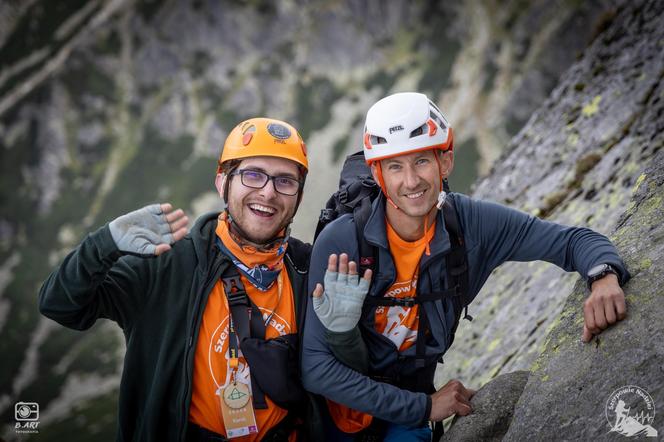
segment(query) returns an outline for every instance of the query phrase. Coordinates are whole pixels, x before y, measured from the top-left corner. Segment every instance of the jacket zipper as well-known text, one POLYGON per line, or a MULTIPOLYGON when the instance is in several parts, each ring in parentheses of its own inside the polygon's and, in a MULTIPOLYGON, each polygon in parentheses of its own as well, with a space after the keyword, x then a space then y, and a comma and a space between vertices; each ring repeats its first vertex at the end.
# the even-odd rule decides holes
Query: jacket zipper
POLYGON ((190 398, 191 385, 193 381, 191 371, 191 365, 189 360, 194 342, 194 337, 199 327, 202 316, 202 304, 207 302, 210 293, 214 285, 221 275, 221 268, 224 261, 223 256, 215 246, 215 254, 213 258, 212 270, 208 273, 207 278, 203 285, 203 289, 200 295, 197 295, 196 303, 194 308, 190 331, 184 356, 185 370, 184 408, 183 419, 180 432, 180 440, 184 441, 186 438, 186 433, 191 397, 190 398))

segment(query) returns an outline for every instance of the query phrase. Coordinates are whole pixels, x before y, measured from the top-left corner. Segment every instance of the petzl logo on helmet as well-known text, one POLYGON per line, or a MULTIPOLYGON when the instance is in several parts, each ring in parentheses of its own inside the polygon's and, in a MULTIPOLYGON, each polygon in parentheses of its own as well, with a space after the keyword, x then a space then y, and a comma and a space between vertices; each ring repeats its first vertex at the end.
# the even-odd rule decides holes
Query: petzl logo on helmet
POLYGON ((285 140, 291 137, 291 132, 286 126, 276 123, 270 123, 267 127, 269 134, 278 139, 285 140))
POLYGON ((655 415, 655 405, 651 396, 643 389, 634 385, 630 385, 617 389, 612 393, 607 401, 605 408, 606 417, 611 428, 609 432, 615 432, 628 437, 634 436, 657 437, 658 433, 656 429, 652 427, 655 415))
POLYGON ((389 128, 389 133, 392 134, 394 132, 404 130, 403 126, 401 125, 397 125, 389 128))

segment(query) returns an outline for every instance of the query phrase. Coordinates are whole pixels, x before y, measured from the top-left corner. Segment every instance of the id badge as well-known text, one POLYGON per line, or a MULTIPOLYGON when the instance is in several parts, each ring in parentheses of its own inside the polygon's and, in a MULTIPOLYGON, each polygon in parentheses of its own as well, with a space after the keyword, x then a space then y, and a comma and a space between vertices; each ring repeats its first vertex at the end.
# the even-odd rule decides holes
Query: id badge
POLYGON ((235 381, 230 383, 221 389, 219 397, 223 420, 228 439, 244 436, 258 432, 253 406, 252 397, 247 384, 235 381))

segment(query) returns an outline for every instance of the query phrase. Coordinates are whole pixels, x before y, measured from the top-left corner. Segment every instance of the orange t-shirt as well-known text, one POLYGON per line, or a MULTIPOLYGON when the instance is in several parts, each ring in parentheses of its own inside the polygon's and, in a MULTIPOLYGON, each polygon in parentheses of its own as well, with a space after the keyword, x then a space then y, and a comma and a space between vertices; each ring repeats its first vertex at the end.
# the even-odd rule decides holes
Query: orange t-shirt
MULTIPOLYGON (((435 227, 435 223, 429 227, 429 231, 421 238, 412 242, 406 241, 399 237, 390 224, 387 222, 387 237, 391 254, 395 263, 397 275, 394 284, 388 288, 383 297, 405 298, 415 297, 419 268, 420 259, 426 248, 428 239, 432 237, 435 227)), ((400 351, 404 351, 415 344, 418 332, 419 314, 419 305, 411 307, 393 306, 380 306, 376 307, 374 326, 375 330, 391 340, 400 351)))
MULTIPOLYGON (((189 420, 197 425, 225 436, 226 432, 221 410, 219 392, 229 381, 231 373, 229 369, 229 346, 228 333, 229 308, 222 281, 219 280, 212 289, 204 311, 194 357, 193 388, 189 420)), ((268 291, 263 292, 254 287, 244 276, 240 275, 241 280, 252 302, 261 310, 265 320, 274 312, 266 329, 266 339, 277 337, 296 332, 296 315, 292 289, 285 267, 280 273, 282 289, 281 297, 278 296, 278 285, 276 281, 268 291)), ((258 433, 232 439, 240 441, 249 441, 260 440, 267 432, 287 415, 287 410, 280 408, 266 396, 267 409, 254 410, 258 433)), ((227 248, 239 259, 250 267, 256 264, 274 262, 274 253, 257 252, 247 253, 230 237, 226 223, 219 220, 216 232, 227 248)), ((239 366, 236 376, 250 385, 250 370, 240 348, 239 366)))
MULTIPOLYGON (((389 287, 384 296, 398 298, 415 297, 420 260, 430 238, 432 238, 435 230, 435 222, 430 226, 423 237, 413 242, 406 241, 401 238, 387 221, 386 223, 389 248, 395 264, 397 276, 394 283, 389 287)), ((415 344, 418 332, 419 316, 419 305, 411 307, 391 306, 378 306, 375 312, 374 329, 390 339, 401 353, 415 344)), ((356 411, 328 400, 328 409, 338 428, 347 433, 355 433, 369 426, 372 418, 367 414, 356 411)))

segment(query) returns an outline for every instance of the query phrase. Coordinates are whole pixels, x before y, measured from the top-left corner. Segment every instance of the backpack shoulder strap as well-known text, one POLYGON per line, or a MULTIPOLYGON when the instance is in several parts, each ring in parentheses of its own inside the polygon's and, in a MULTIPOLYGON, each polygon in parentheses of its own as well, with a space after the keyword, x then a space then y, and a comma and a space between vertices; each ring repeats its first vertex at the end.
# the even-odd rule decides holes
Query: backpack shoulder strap
MULTIPOLYGON (((446 269, 449 289, 443 291, 425 294, 418 294, 417 298, 418 303, 444 298, 451 297, 454 310, 454 322, 451 332, 450 346, 454 339, 463 307, 466 309, 465 318, 472 321, 472 317, 467 313, 468 297, 468 268, 465 244, 453 198, 447 198, 443 208, 443 215, 446 229, 450 238, 451 248, 446 257, 446 269)), ((426 310, 421 309, 416 343, 415 368, 424 369, 426 365, 426 336, 429 331, 429 322, 426 310)), ((420 378, 417 382, 418 388, 424 389, 429 385, 430 379, 420 378)))
MULTIPOLYGON (((264 339, 266 328, 259 309, 252 303, 246 291, 236 267, 232 264, 221 276, 224 292, 228 300, 229 310, 229 314, 232 319, 233 325, 233 329, 237 335, 237 340, 241 343, 251 337, 259 337, 264 339)), ((250 377, 254 396, 254 408, 259 409, 267 409, 268 405, 265 400, 265 396, 252 373, 250 377)), ((228 339, 235 340, 234 336, 230 335, 228 339)), ((228 344, 233 346, 233 341, 228 344)))
POLYGON ((288 241, 288 247, 286 251, 286 254, 298 272, 305 274, 308 272, 309 262, 312 249, 312 245, 295 238, 289 236, 288 241))
POLYGON ((463 310, 465 309, 464 319, 472 321, 473 317, 468 314, 469 294, 468 264, 465 244, 462 230, 460 226, 458 215, 453 198, 448 197, 443 207, 443 215, 447 232, 449 236, 451 245, 451 249, 446 258, 446 270, 450 288, 456 290, 456 295, 452 298, 453 302, 455 321, 452 328, 450 346, 454 338, 455 334, 463 310))
POLYGON ((312 245, 293 238, 289 238, 287 251, 285 256, 286 268, 292 288, 295 307, 296 322, 298 331, 303 330, 306 313, 306 303, 308 299, 307 292, 309 260, 311 255, 312 245))
POLYGON ((372 203, 370 197, 365 197, 357 204, 353 210, 353 218, 355 226, 359 257, 358 268, 358 272, 361 277, 367 269, 371 269, 374 272, 377 267, 377 253, 376 248, 368 243, 364 236, 364 229, 371 213, 372 203))

